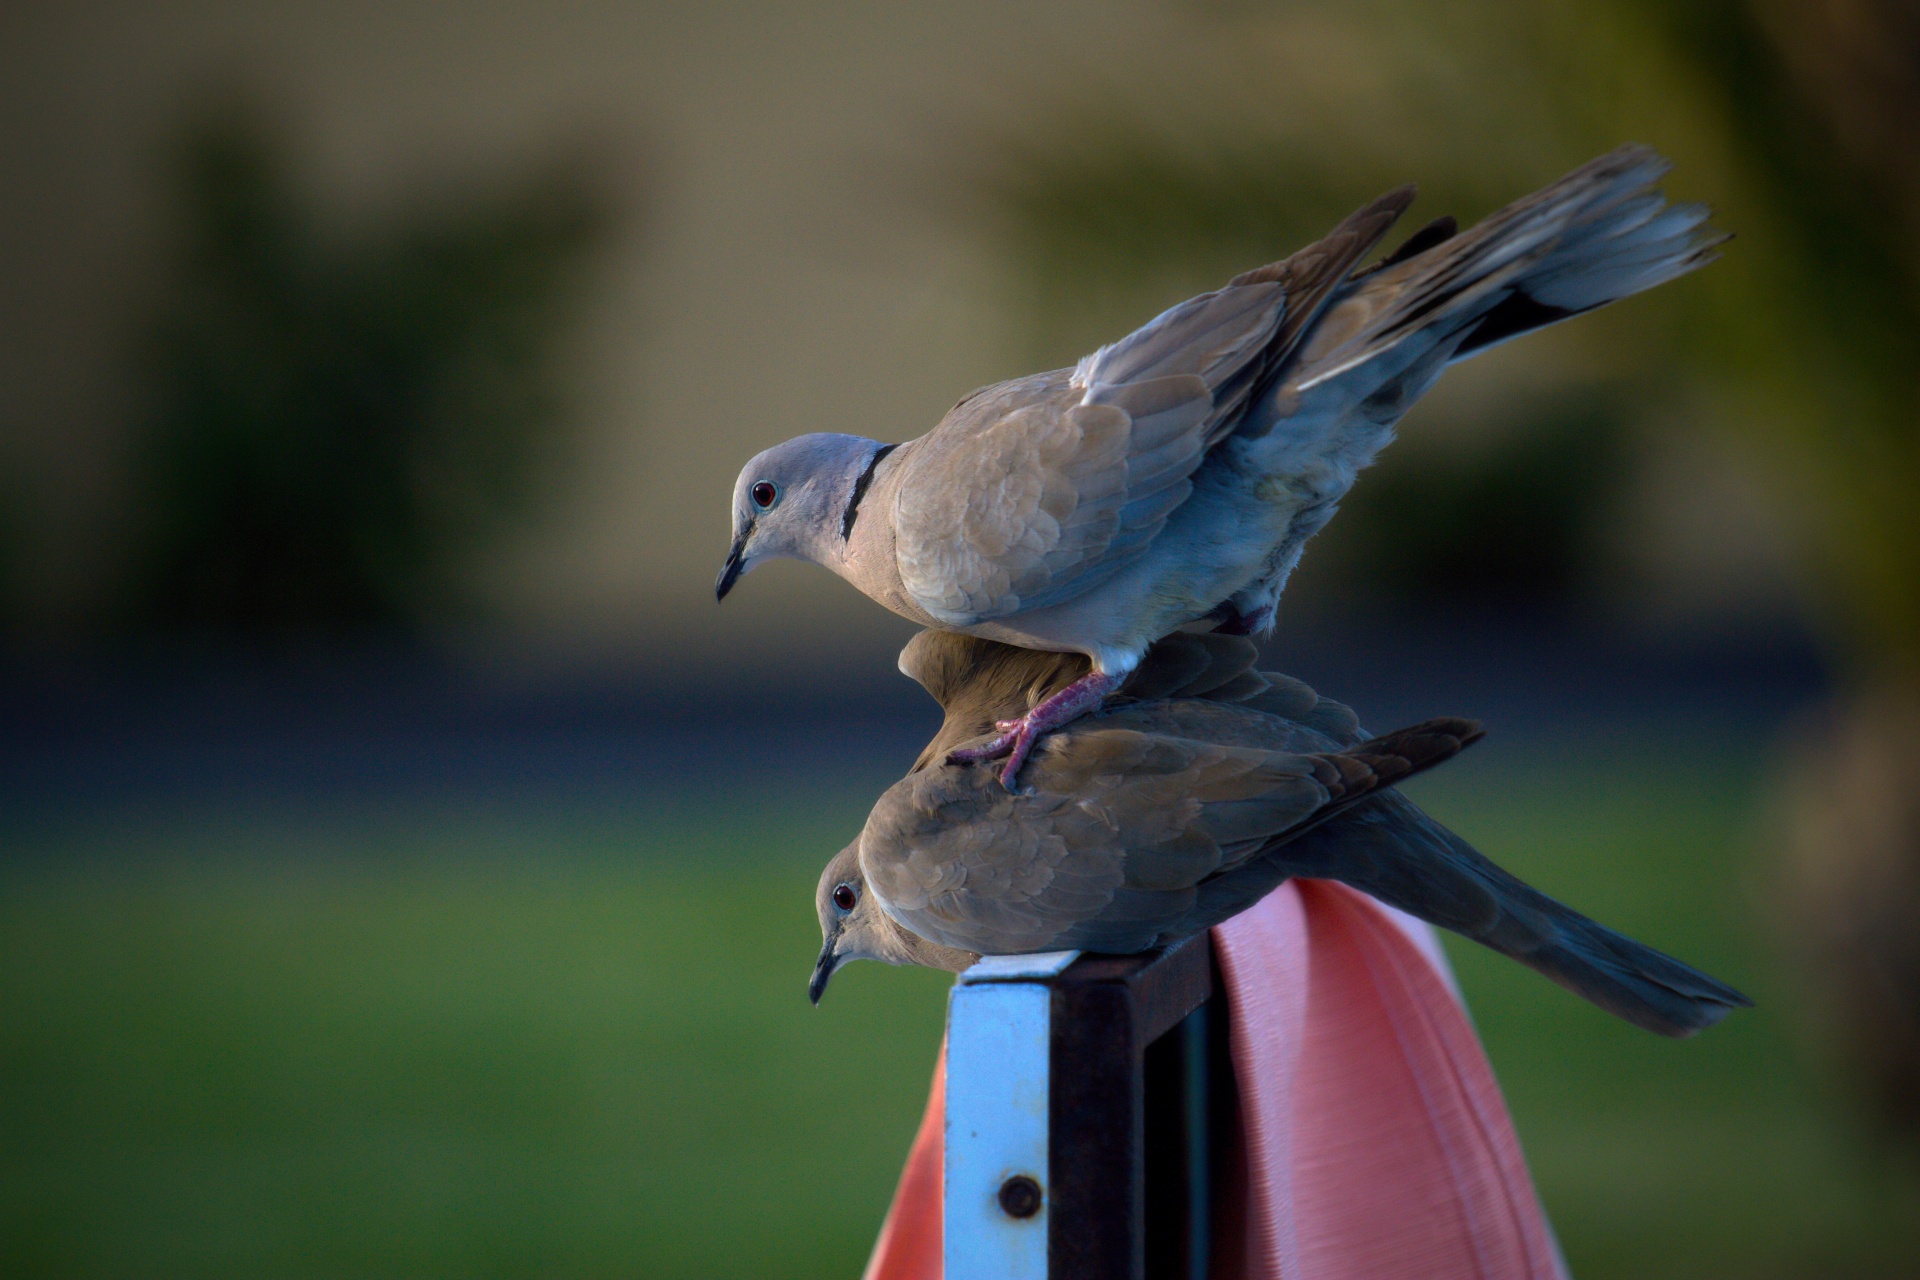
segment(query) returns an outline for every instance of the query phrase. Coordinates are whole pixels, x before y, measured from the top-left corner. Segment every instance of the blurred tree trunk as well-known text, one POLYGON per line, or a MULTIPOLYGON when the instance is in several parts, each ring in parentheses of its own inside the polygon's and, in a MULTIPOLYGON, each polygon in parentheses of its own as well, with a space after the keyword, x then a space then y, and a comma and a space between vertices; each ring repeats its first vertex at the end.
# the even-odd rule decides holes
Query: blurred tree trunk
POLYGON ((1920 1144, 1920 683, 1890 680, 1862 687, 1834 705, 1826 722, 1796 744, 1786 766, 1787 857, 1779 916, 1806 965, 1814 1000, 1812 1020, 1838 1051, 1843 1069, 1876 1113, 1875 1138, 1887 1146, 1920 1144))
POLYGON ((1920 141, 1920 7, 1901 0, 1684 0, 1663 9, 1669 31, 1719 86, 1743 161, 1797 241, 1798 273, 1780 366, 1802 383, 1789 452, 1812 489, 1816 571, 1834 597, 1845 680, 1824 721, 1795 736, 1781 778, 1787 809, 1782 917, 1814 991, 1812 1018, 1830 1038, 1871 1113, 1876 1138, 1911 1150, 1920 1145, 1920 141))

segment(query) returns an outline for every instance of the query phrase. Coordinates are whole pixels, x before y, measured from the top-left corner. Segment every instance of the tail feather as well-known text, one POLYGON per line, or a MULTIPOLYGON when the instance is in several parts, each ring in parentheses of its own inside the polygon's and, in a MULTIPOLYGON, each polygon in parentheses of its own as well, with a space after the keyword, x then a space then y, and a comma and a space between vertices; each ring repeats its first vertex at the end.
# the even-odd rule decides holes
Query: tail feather
MULTIPOLYGON (((1628 227, 1608 227, 1603 233, 1569 241, 1514 284, 1515 294, 1555 313, 1545 324, 1576 315, 1669 281, 1712 260, 1724 238, 1706 225, 1711 212, 1704 205, 1690 204, 1663 208, 1657 195, 1645 198, 1653 215, 1628 227)), ((1456 352, 1455 360, 1480 352, 1540 325, 1517 327, 1496 322, 1491 314, 1478 325, 1456 352)))
POLYGON ((1465 935, 1530 967, 1600 1007, 1644 1029, 1677 1038, 1692 1035, 1752 1002, 1737 990, 1684 963, 1595 922, 1520 881, 1428 817, 1400 794, 1389 790, 1274 851, 1275 870, 1288 875, 1339 880, 1433 924, 1465 935))
POLYGON ((1288 383, 1300 393, 1375 359, 1417 332, 1451 344, 1452 361, 1476 354, 1524 333, 1654 287, 1707 263, 1726 237, 1707 226, 1708 209, 1696 204, 1669 206, 1654 186, 1671 166, 1645 146, 1626 146, 1599 158, 1472 227, 1358 277, 1350 292, 1330 309, 1323 326, 1334 342, 1318 351, 1311 339, 1288 383))
POLYGON ((1531 915, 1528 928, 1501 928, 1475 939, 1525 964, 1600 1007, 1640 1027, 1670 1036, 1685 1037, 1716 1023, 1737 1007, 1748 1007, 1752 1002, 1738 991, 1653 948, 1616 932, 1500 873, 1507 894, 1535 900, 1514 915, 1531 915))

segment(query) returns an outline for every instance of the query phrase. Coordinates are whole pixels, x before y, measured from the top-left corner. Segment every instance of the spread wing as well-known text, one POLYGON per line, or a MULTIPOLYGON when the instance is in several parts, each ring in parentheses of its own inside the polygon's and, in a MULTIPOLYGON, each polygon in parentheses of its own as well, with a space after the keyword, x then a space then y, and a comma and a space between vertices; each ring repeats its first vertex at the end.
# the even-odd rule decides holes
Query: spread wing
POLYGON ((1209 450, 1234 429, 1249 401, 1284 363, 1334 292, 1412 198, 1405 188, 1366 206, 1323 240, 1283 261, 1238 277, 1224 288, 1180 304, 1121 341, 1082 360, 1078 367, 1006 383, 967 398, 906 454, 893 511, 897 563, 904 588, 928 614, 948 626, 967 626, 1064 601, 1093 588, 1143 553, 1192 490, 1192 476, 1209 450))
MULTIPOLYGON (((1456 752, 1470 737, 1435 733, 1428 725, 1345 752, 1294 753, 1174 737, 1113 723, 1110 716, 1093 727, 1054 735, 1027 768, 1034 795, 1010 796, 994 782, 990 767, 946 768, 911 774, 882 797, 861 836, 860 861, 871 889, 889 915, 922 938, 984 954, 1007 954, 1061 948, 1128 952, 1143 949, 1192 914, 1203 886, 1375 790, 1456 752), (1404 737, 1416 748, 1404 754, 1394 742, 1404 737)), ((1199 702, 1174 705, 1230 716, 1232 708, 1199 702)))

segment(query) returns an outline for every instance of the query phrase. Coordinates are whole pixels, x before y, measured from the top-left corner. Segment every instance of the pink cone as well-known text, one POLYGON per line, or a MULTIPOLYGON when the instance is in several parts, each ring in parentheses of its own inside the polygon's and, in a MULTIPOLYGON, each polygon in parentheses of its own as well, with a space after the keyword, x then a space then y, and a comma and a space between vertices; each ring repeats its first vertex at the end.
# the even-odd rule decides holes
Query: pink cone
MULTIPOLYGON (((1221 1190, 1244 1224, 1216 1247, 1214 1275, 1282 1280, 1566 1280, 1565 1269, 1537 1198, 1498 1085, 1457 995, 1432 930, 1341 884, 1304 880, 1285 883, 1255 907, 1213 930, 1213 939, 1229 998, 1232 1055, 1241 1097, 1246 1169, 1241 1183, 1221 1190)), ((863 1280, 937 1280, 940 1275, 944 1050, 926 1112, 863 1280)))

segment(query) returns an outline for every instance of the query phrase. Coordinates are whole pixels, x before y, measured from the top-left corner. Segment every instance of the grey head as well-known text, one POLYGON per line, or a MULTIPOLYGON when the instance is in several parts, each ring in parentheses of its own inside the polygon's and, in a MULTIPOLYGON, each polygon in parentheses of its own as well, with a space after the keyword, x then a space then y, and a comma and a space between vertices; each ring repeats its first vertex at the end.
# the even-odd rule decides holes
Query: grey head
POLYGON ((738 475, 732 496, 732 544, 716 585, 716 598, 724 599, 739 577, 764 560, 796 557, 834 568, 842 557, 859 501, 879 461, 892 447, 867 438, 844 434, 817 433, 796 437, 754 456, 738 475))
POLYGON ((816 890, 816 904, 823 935, 823 945, 808 986, 809 999, 817 1006, 834 971, 849 960, 870 959, 896 965, 913 964, 959 972, 978 960, 976 953, 945 947, 907 932, 880 909, 876 899, 870 896, 858 858, 858 839, 828 862, 816 890))

